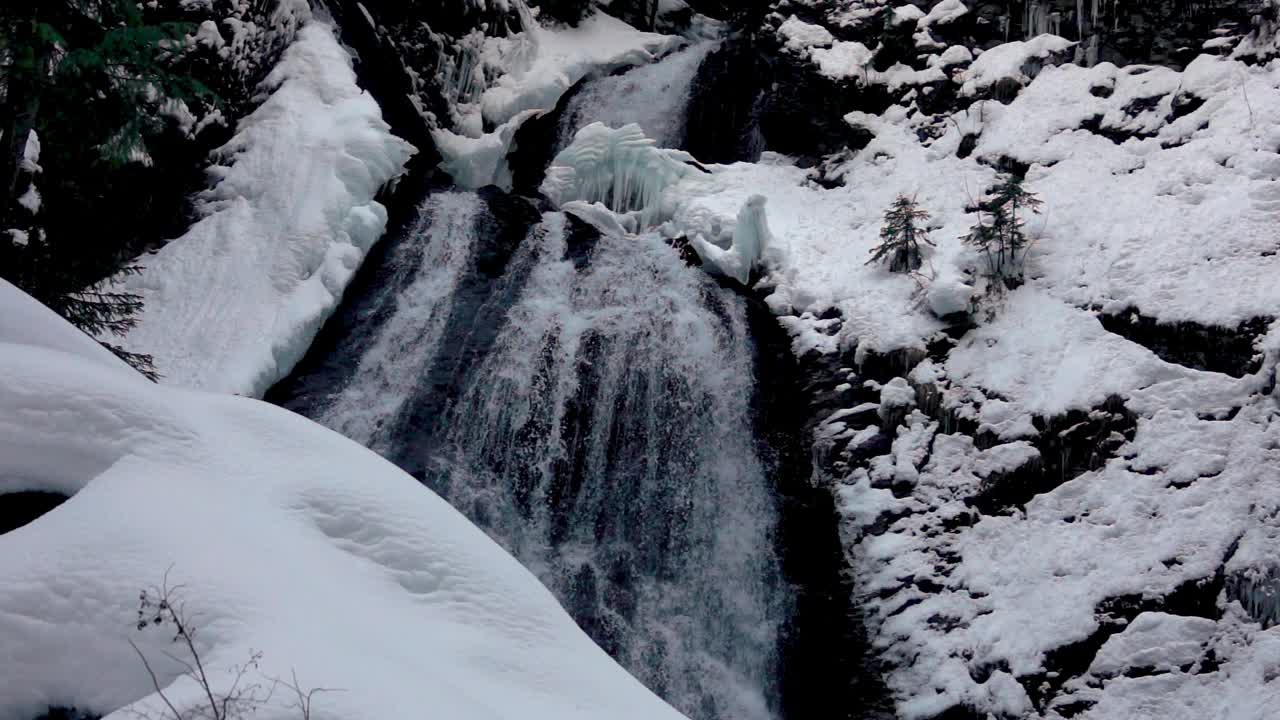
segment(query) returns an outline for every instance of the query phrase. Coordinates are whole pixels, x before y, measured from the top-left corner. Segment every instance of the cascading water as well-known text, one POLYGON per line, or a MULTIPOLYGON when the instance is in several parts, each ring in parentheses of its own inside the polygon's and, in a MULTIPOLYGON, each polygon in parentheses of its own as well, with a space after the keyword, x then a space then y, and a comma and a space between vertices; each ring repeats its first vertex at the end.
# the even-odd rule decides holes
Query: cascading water
MULTIPOLYGON (((780 717, 807 718, 830 701, 846 707, 832 717, 857 717, 863 689, 852 680, 858 660, 833 512, 823 492, 811 486, 794 406, 780 427, 770 408, 800 403, 784 368, 788 341, 764 306, 722 287, 655 235, 608 236, 561 212, 538 214, 527 201, 493 190, 430 193, 411 220, 371 257, 299 370, 267 397, 367 444, 429 485, 496 539, 550 587, 585 631, 646 684, 694 720, 769 720, 780 717)), ((625 104, 673 118, 662 139, 678 148, 689 81, 709 46, 695 46, 652 67, 586 83, 553 129, 568 137, 586 122, 612 122, 605 98, 619 98, 618 83, 659 84, 660 94, 634 93, 625 104)))
POLYGON ((556 151, 568 146, 577 130, 594 122, 601 122, 614 128, 633 123, 637 124, 662 147, 680 148, 684 140, 684 110, 697 68, 716 45, 714 41, 702 41, 670 55, 659 62, 637 68, 623 74, 603 77, 588 81, 568 102, 560 119, 556 151))
POLYGON ((383 454, 390 452, 393 439, 388 422, 399 416, 404 404, 411 398, 420 378, 414 368, 430 368, 441 341, 459 283, 470 262, 476 222, 484 204, 476 194, 443 193, 433 196, 420 208, 418 218, 408 231, 411 236, 427 235, 430 239, 424 243, 401 243, 392 250, 385 286, 388 291, 380 294, 366 313, 373 322, 356 326, 349 340, 360 359, 349 379, 317 402, 315 420, 383 454))
POLYGON ((791 613, 774 541, 777 510, 768 467, 756 444, 753 412, 754 364, 744 301, 686 263, 657 236, 612 237, 570 228, 572 221, 560 213, 545 214, 496 272, 482 267, 492 202, 468 193, 438 193, 427 199, 403 240, 384 254, 382 276, 344 315, 342 336, 319 363, 309 362, 271 398, 371 446, 417 475, 505 546, 553 590, 584 629, 641 680, 693 718, 758 719, 773 718, 778 708, 779 632, 791 613))
POLYGON ((696 718, 766 718, 772 689, 778 626, 786 614, 772 539, 775 510, 764 463, 756 456, 751 423, 752 361, 743 308, 654 237, 604 237, 582 257, 567 259, 563 215, 549 215, 532 238, 541 257, 489 356, 475 370, 462 396, 449 413, 445 441, 428 472, 427 482, 494 535, 561 597, 585 630, 648 685, 696 718))

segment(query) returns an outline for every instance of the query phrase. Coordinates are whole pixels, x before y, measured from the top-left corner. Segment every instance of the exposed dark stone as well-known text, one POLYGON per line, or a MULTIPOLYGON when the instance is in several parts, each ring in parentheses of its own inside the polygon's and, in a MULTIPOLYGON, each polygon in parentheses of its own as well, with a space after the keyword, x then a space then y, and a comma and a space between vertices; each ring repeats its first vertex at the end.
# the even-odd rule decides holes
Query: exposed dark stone
POLYGON ((681 235, 677 237, 665 239, 664 242, 676 250, 684 262, 692 267, 697 267, 701 266, 701 260, 696 251, 691 244, 687 236, 681 235))
POLYGON ((1204 105, 1205 99, 1198 96, 1183 92, 1175 95, 1171 104, 1171 111, 1167 121, 1171 122, 1194 112, 1204 105))
POLYGON ((74 707, 70 708, 58 706, 60 707, 51 707, 43 714, 38 716, 33 720, 98 720, 103 716, 80 710, 74 707))
POLYGON ((1098 315, 1099 321, 1105 329, 1146 347, 1165 361, 1195 369, 1223 373, 1236 377, 1243 377, 1257 372, 1262 366, 1262 356, 1255 348, 1255 342, 1267 332, 1267 328, 1275 319, 1271 317, 1255 317, 1234 328, 1208 326, 1190 322, 1162 323, 1154 318, 1142 315, 1133 307, 1119 313, 1098 315))
POLYGON ((515 134, 507 159, 513 178, 512 186, 515 193, 532 196, 537 194, 546 172, 557 151, 560 127, 564 113, 572 101, 594 77, 588 76, 577 83, 561 97, 555 108, 525 121, 515 134))
POLYGON ((821 75, 808 59, 782 49, 771 26, 754 31, 743 31, 730 36, 705 59, 694 79, 686 115, 686 149, 704 162, 756 161, 765 148, 797 158, 802 166, 809 167, 836 153, 865 147, 872 135, 852 127, 843 118, 852 110, 881 113, 893 100, 883 86, 861 87, 849 81, 837 81, 821 75))
POLYGON ((988 720, 989 716, 987 713, 978 711, 968 706, 962 704, 953 706, 939 714, 932 717, 930 720, 988 720))
POLYGON ((27 491, 4 494, 0 494, 0 534, 7 533, 30 523, 57 507, 67 500, 68 496, 58 493, 34 491, 27 491))
POLYGON ((1165 96, 1163 94, 1144 98, 1134 98, 1120 110, 1131 117, 1136 117, 1157 107, 1165 96))
POLYGON ((813 466, 808 448, 816 398, 803 381, 811 377, 790 350, 790 340, 762 300, 750 297, 748 315, 755 342, 757 377, 770 379, 757 385, 757 434, 762 452, 771 454, 782 511, 778 547, 786 577, 795 589, 795 621, 784 631, 780 683, 782 717, 887 720, 893 717, 892 705, 867 639, 838 531, 839 516, 828 488, 813 484, 813 476, 824 471, 813 466))
POLYGON ((1225 582, 1228 597, 1241 605, 1249 615, 1265 629, 1280 624, 1280 569, 1273 566, 1265 569, 1255 568, 1250 572, 1235 572, 1225 582))
POLYGON ((1078 700, 1052 706, 1052 710, 1064 718, 1072 718, 1089 709, 1095 705, 1096 701, 1086 700, 1078 700))

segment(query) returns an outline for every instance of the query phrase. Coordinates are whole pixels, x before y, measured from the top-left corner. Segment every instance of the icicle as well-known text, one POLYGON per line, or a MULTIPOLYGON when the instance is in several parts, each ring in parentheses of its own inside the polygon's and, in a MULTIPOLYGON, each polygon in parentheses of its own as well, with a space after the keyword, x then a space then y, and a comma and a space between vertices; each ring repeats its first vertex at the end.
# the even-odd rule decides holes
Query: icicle
POLYGON ((694 160, 688 153, 657 148, 638 125, 632 123, 616 130, 601 123, 591 123, 578 132, 571 144, 557 155, 548 171, 541 190, 558 207, 570 202, 602 203, 616 214, 638 213, 641 228, 661 223, 661 200, 665 190, 696 170, 688 163, 694 160))

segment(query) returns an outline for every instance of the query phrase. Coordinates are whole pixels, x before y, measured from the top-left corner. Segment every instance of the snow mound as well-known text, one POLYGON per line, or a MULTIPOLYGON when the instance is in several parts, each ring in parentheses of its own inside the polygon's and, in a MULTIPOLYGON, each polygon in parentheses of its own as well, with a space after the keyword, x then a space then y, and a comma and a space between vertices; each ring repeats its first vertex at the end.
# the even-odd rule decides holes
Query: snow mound
POLYGON ((401 173, 414 148, 392 135, 374 99, 357 86, 349 55, 336 41, 331 28, 314 21, 304 27, 262 86, 270 94, 260 107, 241 122, 233 139, 219 151, 225 160, 210 171, 218 184, 199 199, 203 217, 183 236, 137 261, 143 272, 117 280, 121 288, 142 295, 146 304, 138 325, 123 343, 130 350, 152 354, 166 383, 224 392, 258 396, 297 364, 326 318, 332 313, 365 254, 384 231, 387 211, 373 199, 378 190, 401 173))
MULTIPOLYGON (((127 369, 100 347, 8 285, 0 282, 0 318, 22 318, 0 326, 0 474, 7 490, 45 490, 74 495, 45 516, 0 537, 0 638, 0 717, 9 720, 39 716, 51 703, 127 719, 136 711, 165 714, 130 640, 149 658, 166 695, 181 710, 197 707, 204 696, 165 653, 179 653, 168 628, 136 629, 139 592, 168 578, 199 625, 197 644, 215 693, 234 681, 233 667, 260 650, 262 666, 247 679, 296 676, 303 687, 342 688, 315 696, 312 718, 327 720, 421 716, 449 718, 680 718, 678 714, 634 680, 588 639, 533 576, 446 503, 389 463, 341 436, 281 409, 257 401, 152 384, 127 369)), ((276 692, 256 716, 268 720, 299 717, 288 692, 276 692)))
POLYGON ((1054 57, 1061 57, 1077 43, 1047 33, 1025 41, 1015 41, 1002 44, 988 50, 979 55, 962 75, 963 84, 961 94, 972 96, 1002 81, 1010 81, 1021 87, 1030 82, 1042 66, 1050 63, 1054 57))

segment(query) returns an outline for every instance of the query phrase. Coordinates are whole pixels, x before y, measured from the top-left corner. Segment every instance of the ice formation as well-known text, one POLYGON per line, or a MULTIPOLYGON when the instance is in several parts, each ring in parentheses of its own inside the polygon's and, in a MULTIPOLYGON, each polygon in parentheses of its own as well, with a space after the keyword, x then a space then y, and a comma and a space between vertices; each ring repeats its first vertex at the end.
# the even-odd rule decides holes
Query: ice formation
POLYGON ((602 203, 617 215, 635 215, 642 227, 653 225, 663 219, 663 195, 666 190, 696 170, 692 156, 682 151, 658 148, 637 124, 631 124, 615 129, 600 123, 593 123, 579 130, 572 143, 554 158, 540 190, 558 207, 570 202, 602 203))
MULTIPOLYGON (((139 591, 163 581, 185 585, 181 597, 199 626, 198 647, 215 694, 225 690, 254 649, 263 654, 246 683, 296 676, 304 687, 342 688, 314 696, 311 718, 354 720, 419 715, 475 720, 496 718, 678 720, 681 716, 625 672, 582 632, 538 580, 440 498, 370 451, 296 415, 253 400, 151 384, 70 325, 0 280, 0 491, 43 490, 72 495, 62 506, 0 537, 0 718, 31 718, 55 704, 120 720, 141 714, 158 718, 167 712, 129 641, 150 657, 159 684, 185 718, 206 702, 200 689, 165 652, 182 657, 167 628, 136 628, 139 591)), ((276 692, 254 717, 277 720, 300 717, 289 692, 276 692)))
POLYGON ((715 272, 731 278, 744 285, 748 284, 751 272, 763 259, 772 242, 772 236, 765 211, 766 199, 763 195, 753 195, 747 199, 737 216, 732 236, 732 245, 726 250, 708 241, 700 234, 695 235, 690 242, 705 265, 715 272))

